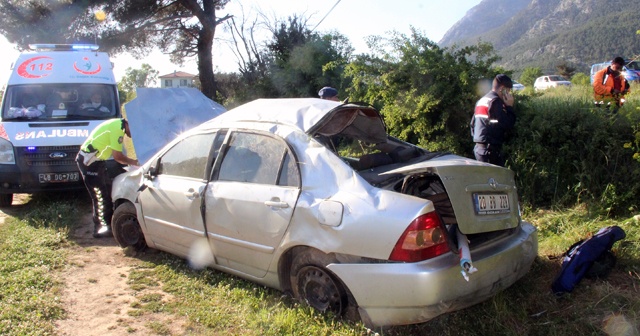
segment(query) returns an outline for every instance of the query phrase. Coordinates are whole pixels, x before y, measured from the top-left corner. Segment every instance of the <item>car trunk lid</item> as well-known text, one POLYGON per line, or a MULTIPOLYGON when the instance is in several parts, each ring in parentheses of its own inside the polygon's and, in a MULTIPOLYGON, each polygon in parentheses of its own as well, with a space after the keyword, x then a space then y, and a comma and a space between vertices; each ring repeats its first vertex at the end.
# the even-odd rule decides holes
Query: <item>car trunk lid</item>
POLYGON ((471 160, 452 155, 446 155, 427 161, 421 162, 389 171, 384 174, 405 174, 405 185, 409 180, 432 179, 437 178, 447 192, 438 193, 430 192, 431 195, 426 197, 435 203, 443 199, 450 203, 453 211, 443 214, 443 216, 455 216, 449 223, 453 221, 458 224, 460 231, 465 234, 473 234, 510 229, 515 227, 519 224, 520 218, 517 193, 513 171, 508 169, 471 160))

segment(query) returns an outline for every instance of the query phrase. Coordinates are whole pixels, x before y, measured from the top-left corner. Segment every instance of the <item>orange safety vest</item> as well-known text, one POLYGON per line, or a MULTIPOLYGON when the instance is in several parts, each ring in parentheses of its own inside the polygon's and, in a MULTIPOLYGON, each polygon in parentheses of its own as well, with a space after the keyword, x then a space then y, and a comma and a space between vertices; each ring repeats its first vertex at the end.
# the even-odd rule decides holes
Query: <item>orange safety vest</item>
POLYGON ((620 99, 624 97, 624 94, 628 93, 630 86, 626 79, 620 74, 617 75, 608 67, 599 71, 595 74, 593 84, 595 102, 604 101, 615 101, 617 105, 620 103, 620 99), (612 94, 613 88, 619 87, 620 94, 612 94))

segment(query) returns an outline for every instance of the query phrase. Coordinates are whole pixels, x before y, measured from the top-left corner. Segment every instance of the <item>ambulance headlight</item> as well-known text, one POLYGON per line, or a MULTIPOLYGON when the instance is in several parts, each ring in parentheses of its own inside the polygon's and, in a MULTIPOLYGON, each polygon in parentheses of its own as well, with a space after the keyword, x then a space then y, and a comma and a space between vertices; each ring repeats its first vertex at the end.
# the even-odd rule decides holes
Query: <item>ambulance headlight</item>
POLYGON ((0 138, 0 164, 15 164, 15 158, 13 145, 8 140, 0 138))

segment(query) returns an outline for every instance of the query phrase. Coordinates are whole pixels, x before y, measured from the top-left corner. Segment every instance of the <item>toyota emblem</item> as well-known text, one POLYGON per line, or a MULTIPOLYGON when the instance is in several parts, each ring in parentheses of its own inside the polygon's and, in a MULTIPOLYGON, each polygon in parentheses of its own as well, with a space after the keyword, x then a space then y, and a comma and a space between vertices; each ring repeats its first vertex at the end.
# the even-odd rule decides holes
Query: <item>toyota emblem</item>
POLYGON ((498 185, 497 181, 493 178, 490 178, 488 182, 488 183, 491 188, 496 189, 498 185))

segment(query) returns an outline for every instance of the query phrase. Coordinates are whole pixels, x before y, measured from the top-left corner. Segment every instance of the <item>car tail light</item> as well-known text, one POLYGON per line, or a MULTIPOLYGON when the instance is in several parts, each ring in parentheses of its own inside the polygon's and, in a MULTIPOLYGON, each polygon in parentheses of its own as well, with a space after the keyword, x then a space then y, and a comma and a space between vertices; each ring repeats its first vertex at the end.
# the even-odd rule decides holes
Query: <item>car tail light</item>
POLYGON ((432 258, 451 251, 447 241, 446 232, 436 212, 430 212, 414 219, 399 239, 389 257, 389 259, 393 261, 416 262, 432 258))

